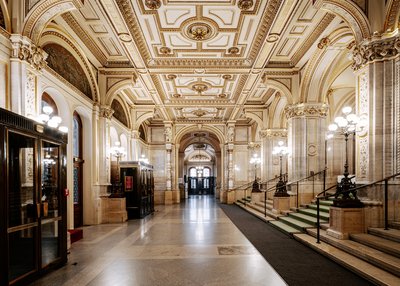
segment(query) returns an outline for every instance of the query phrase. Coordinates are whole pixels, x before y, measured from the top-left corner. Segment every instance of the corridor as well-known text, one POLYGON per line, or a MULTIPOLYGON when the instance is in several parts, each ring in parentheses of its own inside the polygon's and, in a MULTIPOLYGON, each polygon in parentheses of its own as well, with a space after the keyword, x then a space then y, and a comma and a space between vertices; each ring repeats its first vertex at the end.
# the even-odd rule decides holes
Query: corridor
POLYGON ((74 243, 71 247, 67 265, 58 270, 51 273, 30 285, 116 286, 135 285, 250 285, 287 285, 282 279, 227 217, 218 205, 213 197, 205 196, 192 196, 180 205, 164 206, 156 206, 155 214, 142 220, 133 220, 120 224, 106 224, 84 227, 84 239, 74 243))

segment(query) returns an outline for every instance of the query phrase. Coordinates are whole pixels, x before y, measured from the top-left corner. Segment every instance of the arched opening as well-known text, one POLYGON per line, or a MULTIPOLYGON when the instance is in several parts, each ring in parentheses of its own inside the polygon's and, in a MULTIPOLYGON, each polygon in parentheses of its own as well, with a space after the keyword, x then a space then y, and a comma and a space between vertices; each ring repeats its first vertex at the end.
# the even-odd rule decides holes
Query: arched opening
POLYGON ((221 184, 221 179, 217 180, 218 168, 221 167, 221 154, 219 147, 218 140, 215 135, 209 132, 201 131, 197 131, 184 135, 181 139, 181 146, 179 154, 179 161, 180 163, 179 170, 182 170, 183 180, 180 185, 180 189, 185 193, 181 196, 187 198, 196 195, 207 195, 218 196, 217 184, 221 184))
POLYGON ((84 159, 83 161, 82 142, 82 121, 78 113, 75 111, 73 115, 73 178, 73 193, 74 215, 74 229, 83 225, 83 167, 84 159))

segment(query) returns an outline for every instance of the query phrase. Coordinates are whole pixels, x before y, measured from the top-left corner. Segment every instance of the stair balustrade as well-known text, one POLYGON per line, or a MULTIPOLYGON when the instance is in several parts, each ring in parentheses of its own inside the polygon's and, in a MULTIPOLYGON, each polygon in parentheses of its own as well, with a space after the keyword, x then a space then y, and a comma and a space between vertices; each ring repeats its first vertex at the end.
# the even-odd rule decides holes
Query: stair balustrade
POLYGON ((300 184, 300 183, 308 181, 312 181, 312 197, 314 197, 315 191, 315 183, 317 176, 320 182, 321 178, 322 175, 323 186, 322 184, 322 189, 325 190, 326 178, 326 174, 327 168, 323 169, 323 170, 316 173, 312 173, 308 176, 304 178, 285 184, 288 189, 288 190, 292 190, 293 186, 296 186, 296 209, 300 208, 299 207, 300 184))
MULTIPOLYGON (((364 185, 358 186, 349 190, 352 193, 357 193, 361 190, 364 190, 367 194, 369 190, 374 190, 378 191, 383 188, 383 196, 384 218, 384 229, 387 230, 389 229, 388 225, 389 225, 388 221, 389 213, 389 186, 390 180, 394 181, 396 177, 400 177, 400 173, 397 173, 390 176, 384 178, 364 185)), ((320 193, 316 196, 317 204, 317 243, 320 243, 320 217, 319 208, 320 200, 327 199, 332 197, 336 197, 345 192, 335 192, 334 194, 330 194, 326 195, 326 192, 331 189, 337 186, 335 185, 320 193)), ((348 178, 351 179, 355 177, 355 176, 348 178)), ((400 180, 396 181, 400 184, 400 180)))

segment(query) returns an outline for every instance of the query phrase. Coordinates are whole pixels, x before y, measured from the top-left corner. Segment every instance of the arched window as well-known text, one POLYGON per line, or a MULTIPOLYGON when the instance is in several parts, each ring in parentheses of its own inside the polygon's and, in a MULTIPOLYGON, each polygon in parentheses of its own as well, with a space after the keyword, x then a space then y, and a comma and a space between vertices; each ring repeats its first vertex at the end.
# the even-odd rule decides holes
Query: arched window
POLYGON ((203 169, 203 177, 209 177, 210 175, 210 168, 207 167, 203 169))
POLYGON ((189 171, 189 177, 197 177, 197 173, 196 168, 190 168, 189 171))
POLYGON ((55 102, 50 95, 45 92, 42 95, 41 101, 42 109, 40 112, 41 114, 43 109, 43 107, 48 106, 52 107, 53 111, 51 115, 53 116, 58 115, 58 108, 55 102))

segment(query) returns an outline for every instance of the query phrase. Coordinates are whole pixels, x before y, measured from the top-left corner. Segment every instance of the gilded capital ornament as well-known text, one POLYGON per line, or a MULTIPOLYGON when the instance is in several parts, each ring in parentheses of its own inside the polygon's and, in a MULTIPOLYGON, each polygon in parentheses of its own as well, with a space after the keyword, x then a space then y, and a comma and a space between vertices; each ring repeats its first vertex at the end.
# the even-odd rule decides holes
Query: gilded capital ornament
POLYGON ((267 137, 270 138, 278 137, 283 138, 287 137, 287 129, 265 129, 260 131, 260 137, 263 138, 267 137))
POLYGON ((47 53, 42 49, 36 45, 32 44, 28 38, 23 36, 14 34, 10 38, 11 43, 12 47, 12 53, 11 58, 17 58, 22 61, 25 61, 31 65, 34 69, 39 71, 46 66, 47 53))
POLYGON ((108 106, 102 106, 100 109, 100 116, 108 119, 111 119, 114 112, 115 111, 108 106))
POLYGON ((285 108, 285 113, 287 118, 289 119, 295 117, 304 117, 302 116, 311 117, 326 117, 327 115, 328 109, 328 105, 324 104, 309 104, 304 103, 300 104, 290 105, 285 108))
POLYGON ((400 37, 397 36, 392 38, 380 39, 372 41, 367 41, 353 47, 353 62, 352 67, 354 70, 358 70, 367 64, 376 61, 381 61, 388 60, 398 55, 400 51, 400 37))

